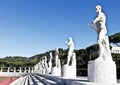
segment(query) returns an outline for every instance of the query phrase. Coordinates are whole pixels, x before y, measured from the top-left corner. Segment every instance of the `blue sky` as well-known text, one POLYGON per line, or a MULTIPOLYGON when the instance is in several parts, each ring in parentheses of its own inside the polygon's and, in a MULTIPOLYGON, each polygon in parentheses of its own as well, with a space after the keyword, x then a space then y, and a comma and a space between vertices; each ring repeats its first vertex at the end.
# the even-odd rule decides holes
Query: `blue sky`
POLYGON ((24 56, 29 57, 34 55, 37 54, 43 53, 50 50, 54 50, 56 47, 66 49, 67 47, 65 43, 65 42, 68 38, 70 35, 72 37, 75 44, 75 49, 80 49, 85 48, 93 44, 97 43, 96 40, 96 33, 88 27, 88 24, 94 19, 96 15, 95 10, 95 6, 98 4, 102 5, 102 8, 105 13, 107 17, 107 23, 106 23, 108 31, 108 35, 111 35, 115 33, 120 32, 119 24, 120 22, 120 0, 0 0, 0 57, 11 56, 24 56))

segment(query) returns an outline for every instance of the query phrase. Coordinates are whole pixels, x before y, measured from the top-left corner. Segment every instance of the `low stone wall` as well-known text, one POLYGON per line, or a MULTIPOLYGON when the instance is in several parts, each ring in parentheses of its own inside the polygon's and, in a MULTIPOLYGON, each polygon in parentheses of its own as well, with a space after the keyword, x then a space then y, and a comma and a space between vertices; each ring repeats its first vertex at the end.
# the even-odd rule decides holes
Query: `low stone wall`
POLYGON ((15 72, 0 72, 0 76, 11 76, 9 77, 16 76, 18 77, 26 74, 28 73, 25 73, 21 72, 23 73, 15 72))

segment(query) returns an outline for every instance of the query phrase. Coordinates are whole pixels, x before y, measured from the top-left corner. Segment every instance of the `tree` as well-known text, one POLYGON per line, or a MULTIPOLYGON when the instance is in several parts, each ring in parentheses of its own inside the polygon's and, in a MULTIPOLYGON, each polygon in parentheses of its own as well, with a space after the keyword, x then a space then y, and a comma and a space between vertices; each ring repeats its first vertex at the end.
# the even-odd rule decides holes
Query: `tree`
POLYGON ((112 43, 120 47, 120 32, 118 33, 117 33, 113 35, 109 36, 109 40, 111 44, 112 43))

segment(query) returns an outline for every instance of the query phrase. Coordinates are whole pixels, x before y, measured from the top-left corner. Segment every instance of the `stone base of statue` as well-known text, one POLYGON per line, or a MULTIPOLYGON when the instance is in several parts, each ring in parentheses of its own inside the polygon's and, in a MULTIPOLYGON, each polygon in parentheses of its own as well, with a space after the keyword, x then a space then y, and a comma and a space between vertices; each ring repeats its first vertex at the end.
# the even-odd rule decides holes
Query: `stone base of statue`
POLYGON ((62 67, 62 77, 69 78, 76 78, 76 66, 72 66, 64 65, 62 67))
POLYGON ((76 78, 76 54, 74 53, 72 53, 71 59, 72 57, 72 61, 71 65, 69 65, 67 64, 62 66, 62 77, 69 78, 76 78))
POLYGON ((53 67, 51 73, 51 75, 56 76, 61 76, 61 68, 59 67, 53 67))
POLYGON ((116 84, 117 83, 116 74, 116 65, 114 61, 108 61, 110 62, 106 61, 89 61, 88 64, 88 81, 92 82, 101 83, 107 83, 116 84))

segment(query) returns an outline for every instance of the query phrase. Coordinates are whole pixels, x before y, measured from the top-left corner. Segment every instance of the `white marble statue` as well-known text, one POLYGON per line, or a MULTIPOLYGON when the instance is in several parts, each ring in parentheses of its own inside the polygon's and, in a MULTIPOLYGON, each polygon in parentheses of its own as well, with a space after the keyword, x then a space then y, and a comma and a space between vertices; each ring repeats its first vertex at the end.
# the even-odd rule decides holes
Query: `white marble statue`
POLYGON ((74 44, 71 37, 69 37, 68 42, 66 40, 65 42, 68 46, 68 52, 67 61, 67 65, 69 65, 70 59, 72 56, 74 52, 74 44))
POLYGON ((68 53, 67 60, 67 64, 62 66, 62 77, 69 78, 76 78, 76 55, 74 51, 74 44, 71 37, 69 37, 68 42, 66 41, 67 46, 68 44, 68 53), (68 64, 71 62, 71 65, 68 64))
POLYGON ((50 59, 48 63, 48 73, 51 73, 52 65, 52 52, 48 53, 50 54, 50 59))
POLYGON ((46 70, 48 68, 47 59, 45 55, 45 63, 44 61, 45 65, 46 70))
POLYGON ((48 74, 48 68, 47 59, 45 55, 45 63, 44 61, 45 67, 45 74, 48 74))
POLYGON ((42 74, 45 74, 45 60, 43 58, 41 62, 42 66, 42 74))
POLYGON ((39 62, 38 73, 42 74, 42 61, 39 62))
POLYGON ((112 60, 111 52, 109 46, 109 42, 107 34, 107 31, 105 23, 106 23, 106 18, 105 14, 101 11, 102 9, 103 8, 99 5, 96 6, 96 10, 97 16, 96 17, 90 25, 89 23, 89 27, 96 31, 98 38, 97 37, 99 48, 99 53, 100 53, 98 58, 96 60, 102 61, 100 60, 104 61, 103 60, 109 61, 113 61, 112 60), (95 24, 97 28, 95 30, 94 25, 95 24))
POLYGON ((34 68, 33 71, 35 73, 40 73, 40 62, 36 64, 33 68, 34 68))
POLYGON ((52 67, 51 75, 56 76, 61 76, 61 65, 59 57, 59 51, 57 47, 55 50, 55 67, 52 67))
POLYGON ((109 85, 111 84, 116 85, 116 67, 115 63, 112 59, 111 52, 109 46, 109 42, 107 34, 107 31, 105 23, 106 23, 106 18, 105 14, 101 11, 102 9, 100 5, 97 5, 96 7, 96 11, 97 15, 95 19, 89 26, 91 28, 96 31, 97 35, 98 35, 98 39, 97 39, 99 47, 99 54, 98 58, 94 61, 88 61, 88 81, 98 83, 103 83, 105 85, 109 85), (93 26, 96 25, 96 28, 93 26))
POLYGON ((58 56, 59 58, 59 51, 57 47, 55 50, 55 66, 58 67, 59 65, 59 61, 58 56))

